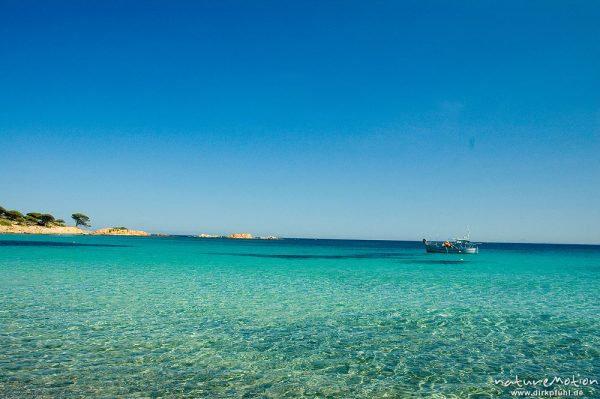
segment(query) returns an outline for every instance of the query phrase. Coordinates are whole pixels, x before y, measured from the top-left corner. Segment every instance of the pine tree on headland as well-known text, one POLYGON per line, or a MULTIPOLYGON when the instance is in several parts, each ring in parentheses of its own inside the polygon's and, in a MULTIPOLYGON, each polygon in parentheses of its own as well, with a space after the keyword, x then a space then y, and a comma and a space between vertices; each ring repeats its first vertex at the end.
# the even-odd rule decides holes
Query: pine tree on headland
POLYGON ((39 219, 40 220, 40 224, 44 226, 49 226, 56 221, 53 215, 47 214, 42 214, 39 219))
POLYGON ((87 216, 81 213, 75 213, 71 215, 76 224, 76 227, 82 226, 87 227, 91 227, 90 223, 90 218, 87 216))
POLYGON ((44 225, 44 224, 40 219, 44 215, 38 212, 30 212, 25 216, 25 220, 26 224, 40 225, 44 225))
POLYGON ((18 211, 16 210, 8 210, 4 211, 4 218, 8 219, 15 222, 22 222, 24 219, 24 215, 18 211))

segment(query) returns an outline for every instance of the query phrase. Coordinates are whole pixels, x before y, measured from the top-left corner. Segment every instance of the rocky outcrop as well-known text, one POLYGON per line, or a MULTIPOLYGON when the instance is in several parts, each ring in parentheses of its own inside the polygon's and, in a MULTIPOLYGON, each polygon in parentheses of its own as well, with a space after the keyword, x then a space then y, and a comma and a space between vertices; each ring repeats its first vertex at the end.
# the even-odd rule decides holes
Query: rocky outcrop
POLYGON ((278 240, 281 238, 274 236, 267 236, 265 237, 257 237, 258 239, 267 240, 278 240))
POLYGON ((97 230, 92 233, 94 235, 99 235, 120 236, 150 236, 151 234, 147 232, 140 230, 134 230, 122 227, 114 227, 112 228, 106 228, 97 230))
POLYGON ((29 226, 19 225, 13 224, 15 225, 6 226, 0 225, 0 234, 34 234, 77 235, 81 235, 92 234, 89 232, 81 229, 77 227, 69 226, 29 226))
POLYGON ((234 239, 252 239, 254 238, 253 235, 252 235, 248 233, 235 233, 237 234, 232 234, 227 236, 227 238, 234 239))
POLYGON ((225 236, 219 235, 214 235, 202 233, 194 237, 201 238, 214 238, 237 239, 245 239, 268 240, 280 240, 280 238, 275 236, 256 236, 256 237, 251 234, 247 233, 237 233, 225 236))
POLYGON ((198 235, 195 237, 202 238, 221 238, 222 236, 207 234, 203 233, 198 235))

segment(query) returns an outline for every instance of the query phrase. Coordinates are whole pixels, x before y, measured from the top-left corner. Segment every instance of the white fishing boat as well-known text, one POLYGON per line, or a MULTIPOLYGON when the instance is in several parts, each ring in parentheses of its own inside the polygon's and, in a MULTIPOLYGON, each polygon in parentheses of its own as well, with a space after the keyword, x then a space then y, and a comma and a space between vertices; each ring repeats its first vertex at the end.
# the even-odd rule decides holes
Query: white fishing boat
POLYGON ((445 241, 430 241, 423 239, 422 241, 425 247, 426 252, 431 253, 444 253, 467 254, 474 254, 478 253, 478 247, 476 243, 472 243, 468 237, 458 239, 454 239, 445 241))

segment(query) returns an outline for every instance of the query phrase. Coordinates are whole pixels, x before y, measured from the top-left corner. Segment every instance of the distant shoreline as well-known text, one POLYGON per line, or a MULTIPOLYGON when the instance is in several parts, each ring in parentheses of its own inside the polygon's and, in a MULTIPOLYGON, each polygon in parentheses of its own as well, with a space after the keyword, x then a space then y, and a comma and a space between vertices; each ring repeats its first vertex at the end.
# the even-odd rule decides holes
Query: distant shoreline
MULTIPOLYGON (((109 236, 135 236, 146 237, 150 236, 157 237, 167 237, 173 235, 167 234, 154 234, 141 230, 136 230, 123 227, 115 227, 98 229, 93 231, 86 230, 73 226, 52 226, 24 225, 15 223, 10 225, 0 225, 0 234, 15 234, 38 235, 86 235, 109 236)), ((233 234, 220 236, 204 234, 196 235, 191 237, 206 239, 213 239, 218 238, 244 240, 279 240, 280 238, 272 236, 260 237, 262 236, 254 236, 248 233, 237 233, 233 234)))
POLYGON ((122 227, 100 229, 93 231, 84 230, 78 227, 70 226, 27 226, 14 224, 9 226, 0 226, 0 234, 17 234, 40 235, 100 235, 123 236, 151 236, 150 233, 140 230, 133 230, 122 227))
MULTIPOLYGON (((231 237, 235 235, 214 235, 202 234, 198 235, 190 234, 172 234, 150 233, 140 230, 135 230, 123 228, 110 228, 100 229, 93 231, 84 230, 73 226, 54 226, 50 227, 40 226, 26 226, 18 225, 6 226, 0 225, 0 235, 20 234, 31 235, 86 235, 109 236, 140 236, 163 237, 186 237, 204 239, 217 239, 258 240, 314 240, 337 241, 395 242, 401 242, 420 243, 420 240, 392 239, 368 239, 346 238, 325 238, 303 237, 275 237, 271 236, 265 237, 231 237)), ((504 241, 486 241, 482 244, 491 246, 498 245, 526 246, 530 245, 541 246, 553 246, 558 245, 567 246, 590 247, 599 247, 600 243, 571 243, 549 242, 526 242, 504 241)))

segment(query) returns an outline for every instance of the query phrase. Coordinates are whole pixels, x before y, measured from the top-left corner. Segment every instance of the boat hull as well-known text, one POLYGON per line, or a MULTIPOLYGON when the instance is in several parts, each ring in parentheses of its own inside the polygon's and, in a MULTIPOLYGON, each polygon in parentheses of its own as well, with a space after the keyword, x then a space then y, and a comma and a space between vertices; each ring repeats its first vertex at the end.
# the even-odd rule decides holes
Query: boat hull
POLYGON ((446 247, 438 245, 432 245, 426 244, 425 246, 426 252, 431 253, 440 253, 453 254, 451 253, 460 254, 476 254, 479 250, 475 247, 464 248, 450 247, 446 247))

